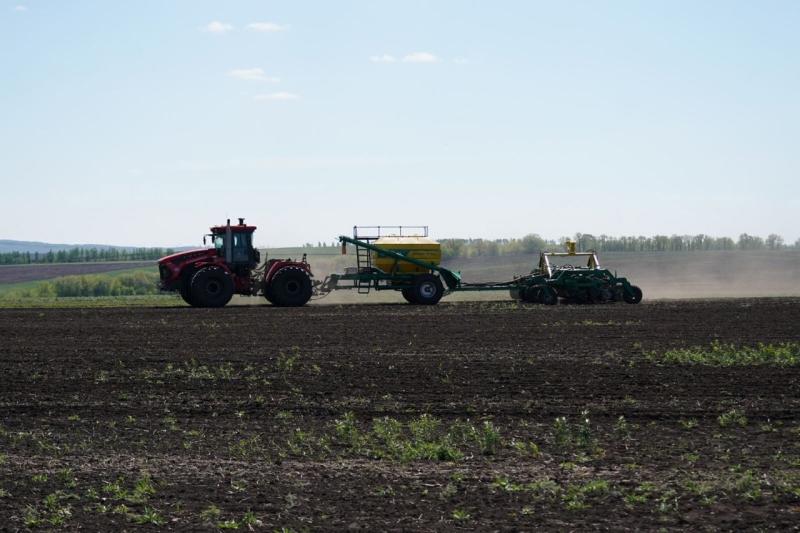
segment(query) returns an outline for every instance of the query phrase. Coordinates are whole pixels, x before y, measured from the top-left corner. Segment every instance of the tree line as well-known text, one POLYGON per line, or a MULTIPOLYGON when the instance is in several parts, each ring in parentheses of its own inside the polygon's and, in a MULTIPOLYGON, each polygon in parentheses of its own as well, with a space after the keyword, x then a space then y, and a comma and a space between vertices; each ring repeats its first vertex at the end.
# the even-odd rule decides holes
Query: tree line
POLYGON ((733 250, 800 250, 800 238, 793 244, 787 244, 781 236, 772 234, 765 238, 742 233, 737 240, 727 237, 715 237, 703 234, 688 235, 623 236, 619 237, 578 233, 571 237, 563 237, 557 240, 543 238, 537 234, 530 234, 518 239, 443 239, 439 241, 442 246, 442 255, 444 259, 459 257, 490 256, 517 254, 532 254, 544 250, 562 251, 566 240, 576 241, 578 251, 594 250, 598 252, 671 252, 733 250))
MULTIPOLYGON (((800 239, 788 245, 780 235, 771 234, 764 238, 743 233, 735 240, 729 237, 715 237, 703 234, 696 235, 614 236, 577 233, 573 236, 557 239, 546 239, 537 234, 530 234, 521 238, 497 239, 440 239, 443 258, 508 255, 513 254, 537 253, 542 250, 563 250, 565 240, 575 240, 579 251, 594 250, 598 252, 655 252, 737 250, 800 250, 800 239)), ((54 263, 70 263, 116 261, 140 261, 155 260, 175 252, 171 248, 74 248, 69 250, 50 251, 46 253, 32 252, 12 252, 0 253, 0 265, 54 263)), ((315 245, 307 242, 303 248, 333 248, 339 245, 319 242, 315 245)))
POLYGON ((35 252, 10 252, 0 253, 0 265, 19 264, 73 263, 123 261, 137 261, 156 260, 166 255, 174 253, 174 249, 166 248, 74 248, 67 250, 49 251, 45 253, 35 252))
POLYGON ((157 282, 159 278, 158 273, 138 271, 119 275, 98 274, 66 276, 39 282, 33 287, 8 292, 2 298, 8 299, 38 297, 93 297, 116 296, 150 295, 159 293, 157 282))

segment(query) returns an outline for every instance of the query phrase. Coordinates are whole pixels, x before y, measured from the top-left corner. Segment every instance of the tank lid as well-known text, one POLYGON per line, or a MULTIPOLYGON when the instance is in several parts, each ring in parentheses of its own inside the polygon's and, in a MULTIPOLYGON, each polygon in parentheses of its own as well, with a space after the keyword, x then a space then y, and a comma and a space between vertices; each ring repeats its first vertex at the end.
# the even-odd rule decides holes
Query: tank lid
POLYGON ((376 245, 401 244, 425 244, 432 245, 430 244, 440 245, 437 241, 424 236, 383 236, 374 241, 376 245))
POLYGON ((373 240, 386 237, 428 237, 428 226, 353 226, 353 238, 363 240, 373 240))

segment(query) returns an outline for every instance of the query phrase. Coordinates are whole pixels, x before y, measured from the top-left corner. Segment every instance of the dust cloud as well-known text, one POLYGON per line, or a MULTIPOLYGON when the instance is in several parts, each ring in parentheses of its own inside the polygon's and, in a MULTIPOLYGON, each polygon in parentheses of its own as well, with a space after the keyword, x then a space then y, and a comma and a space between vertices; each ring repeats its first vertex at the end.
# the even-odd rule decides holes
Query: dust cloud
MULTIPOLYGON (((744 297, 800 296, 800 252, 790 251, 755 252, 733 251, 710 251, 706 252, 623 253, 599 254, 600 264, 642 288, 646 299, 744 297)), ((465 281, 498 281, 529 272, 538 260, 538 256, 520 255, 508 257, 458 259, 450 260, 445 267, 460 270, 465 281)))
MULTIPOLYGON (((600 264, 642 288, 645 301, 664 299, 757 297, 800 296, 800 252, 790 251, 755 252, 733 251, 710 251, 706 252, 687 252, 607 253, 599 255, 600 264)), ((461 272, 464 282, 481 282, 504 281, 529 273, 538 261, 538 254, 493 257, 457 258, 443 262, 443 266, 461 272)), ((312 302, 322 304, 373 303, 406 303, 401 295, 394 291, 371 291, 368 295, 359 294, 354 290, 339 290, 312 302)), ((354 265, 355 255, 333 255, 317 256, 308 256, 315 279, 321 280, 329 274, 343 271, 344 267, 354 265)), ((450 294, 442 301, 510 300, 507 291, 488 292, 466 292, 450 294)), ((236 304, 264 304, 263 298, 235 297, 236 304)))

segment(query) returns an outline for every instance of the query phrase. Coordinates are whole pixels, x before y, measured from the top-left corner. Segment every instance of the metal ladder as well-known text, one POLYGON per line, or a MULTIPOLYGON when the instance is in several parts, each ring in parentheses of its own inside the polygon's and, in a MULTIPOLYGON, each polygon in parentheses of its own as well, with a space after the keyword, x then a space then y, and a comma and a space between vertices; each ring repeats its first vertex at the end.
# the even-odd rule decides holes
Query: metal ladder
MULTIPOLYGON (((360 246, 356 246, 356 253, 358 273, 367 272, 371 271, 372 267, 372 252, 367 248, 360 246)), ((371 287, 371 280, 366 280, 358 279, 356 283, 358 294, 369 294, 371 287)))

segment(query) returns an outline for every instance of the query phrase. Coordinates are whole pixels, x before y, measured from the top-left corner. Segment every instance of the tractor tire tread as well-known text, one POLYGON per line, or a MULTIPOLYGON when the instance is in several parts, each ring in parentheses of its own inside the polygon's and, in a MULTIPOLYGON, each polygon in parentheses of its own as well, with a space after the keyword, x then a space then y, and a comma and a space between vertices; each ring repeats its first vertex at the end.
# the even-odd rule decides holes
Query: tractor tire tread
POLYGON ((234 285, 233 281, 226 271, 218 267, 206 267, 200 269, 192 276, 191 287, 191 295, 192 305, 199 307, 213 307, 211 308, 223 307, 229 302, 234 293, 234 285), (212 282, 215 282, 219 291, 213 292, 209 290, 212 286, 212 282))
POLYGON ((281 307, 299 307, 305 305, 311 297, 313 292, 313 288, 310 274, 305 269, 294 266, 285 266, 275 273, 269 283, 264 290, 264 294, 267 299, 275 305, 281 307))

